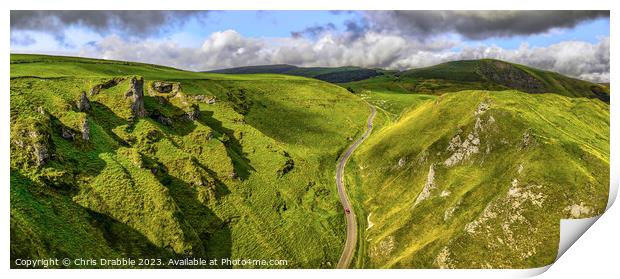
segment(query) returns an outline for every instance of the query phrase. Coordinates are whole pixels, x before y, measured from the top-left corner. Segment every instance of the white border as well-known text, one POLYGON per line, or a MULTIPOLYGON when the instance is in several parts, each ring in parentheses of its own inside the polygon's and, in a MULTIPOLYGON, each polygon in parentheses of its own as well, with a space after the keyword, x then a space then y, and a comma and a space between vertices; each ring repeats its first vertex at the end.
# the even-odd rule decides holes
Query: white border
MULTIPOLYGON (((590 0, 586 1, 569 0, 557 1, 524 0, 508 2, 504 1, 465 1, 453 0, 431 1, 374 0, 316 0, 303 2, 278 0, 230 0, 205 3, 194 0, 154 1, 143 0, 125 1, 97 1, 61 0, 51 1, 21 0, 17 1, 2 1, 2 34, 4 51, 0 54, 2 58, 2 75, 5 81, 0 103, 2 107, 1 122, 3 133, 1 137, 2 147, 0 151, 0 171, 4 188, 0 193, 4 210, 1 218, 2 236, 2 252, 1 262, 4 275, 13 276, 56 278, 108 278, 112 276, 146 276, 158 278, 166 278, 180 274, 186 278, 218 276, 280 278, 278 277, 314 278, 318 276, 361 277, 377 278, 378 276, 452 278, 487 278, 512 277, 524 274, 517 270, 352 270, 347 271, 313 270, 300 272, 299 270, 232 270, 177 270, 151 271, 111 270, 95 271, 91 270, 73 271, 50 270, 46 271, 27 271, 15 270, 9 271, 9 168, 9 129, 10 39, 9 10, 14 9, 55 10, 81 9, 174 10, 301 10, 390 10, 394 9, 449 10, 522 9, 520 10, 557 9, 589 10, 594 9, 612 10, 611 26, 614 26, 616 11, 611 1, 590 0)), ((571 278, 584 276, 617 274, 616 262, 619 255, 620 247, 618 240, 618 233, 620 226, 620 211, 617 206, 609 209, 580 240, 575 243, 542 277, 551 278, 571 278)), ((619 142, 617 121, 618 115, 619 98, 611 97, 611 142, 619 142)), ((619 178, 618 147, 612 144, 610 169, 612 186, 618 187, 619 178)), ((618 45, 618 32, 611 27, 611 47, 618 45)), ((611 87, 615 89, 620 87, 616 79, 612 78, 611 87)), ((612 54, 611 68, 616 69, 618 63, 612 54)), ((614 194, 609 204, 616 198, 614 194)))

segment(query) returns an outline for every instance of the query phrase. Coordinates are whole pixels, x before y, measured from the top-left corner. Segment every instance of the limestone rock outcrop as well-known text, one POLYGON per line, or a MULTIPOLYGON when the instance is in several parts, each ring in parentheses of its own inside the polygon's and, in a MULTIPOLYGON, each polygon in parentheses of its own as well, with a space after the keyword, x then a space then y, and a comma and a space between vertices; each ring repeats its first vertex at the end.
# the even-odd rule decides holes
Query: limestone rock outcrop
POLYGON ((83 91, 80 96, 80 98, 77 103, 77 105, 78 111, 83 112, 88 112, 92 109, 91 108, 90 102, 87 96, 86 92, 83 91))
POLYGON ((144 84, 144 79, 141 77, 137 78, 133 76, 130 81, 130 87, 124 96, 127 98, 131 98, 132 102, 131 109, 134 116, 139 117, 143 117, 147 115, 144 105, 144 92, 143 88, 144 84))

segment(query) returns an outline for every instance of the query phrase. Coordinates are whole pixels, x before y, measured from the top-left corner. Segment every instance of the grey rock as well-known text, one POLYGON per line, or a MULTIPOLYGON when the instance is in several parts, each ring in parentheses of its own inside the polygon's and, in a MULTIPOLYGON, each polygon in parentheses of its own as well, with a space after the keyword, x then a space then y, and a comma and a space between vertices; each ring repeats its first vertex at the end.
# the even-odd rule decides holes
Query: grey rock
POLYGON ((144 105, 144 92, 143 90, 144 80, 141 76, 140 78, 132 77, 130 81, 130 87, 124 97, 132 97, 132 103, 131 108, 134 116, 139 117, 143 117, 147 115, 144 105))
POLYGON ((153 89, 160 93, 168 93, 172 91, 173 89, 173 84, 171 83, 160 81, 156 81, 152 83, 152 85, 153 89))
POLYGON ((82 139, 86 141, 89 141, 90 137, 90 129, 88 119, 84 119, 81 130, 82 134, 82 139))
POLYGON ((80 98, 77 103, 77 107, 80 112, 88 112, 91 110, 91 106, 86 94, 87 93, 83 91, 80 96, 80 98))
POLYGON ((176 93, 175 94, 181 90, 181 85, 179 83, 176 83, 172 84, 172 93, 176 93))
POLYGON ((69 128, 63 127, 61 129, 61 137, 68 140, 73 140, 75 138, 75 134, 69 128))
POLYGON ((125 79, 123 78, 112 78, 112 79, 104 81, 105 82, 96 85, 92 88, 91 89, 89 93, 89 96, 92 96, 97 94, 103 89, 107 89, 117 85, 122 81, 125 79))
POLYGON ((29 132, 29 136, 32 140, 33 143, 32 148, 32 154, 34 157, 36 166, 40 167, 46 163, 51 157, 51 148, 45 143, 51 140, 48 134, 41 133, 36 130, 33 131, 29 132))
POLYGON ((190 107, 190 111, 187 112, 187 118, 188 120, 193 121, 197 120, 199 118, 201 113, 200 112, 199 106, 195 104, 192 104, 190 107))
POLYGON ((530 93, 542 93, 548 91, 543 83, 524 71, 508 63, 500 61, 495 61, 490 63, 483 63, 479 68, 480 73, 489 80, 507 87, 530 93))
POLYGON ((93 96, 99 93, 101 89, 100 85, 97 85, 92 88, 91 88, 89 92, 89 96, 93 96))

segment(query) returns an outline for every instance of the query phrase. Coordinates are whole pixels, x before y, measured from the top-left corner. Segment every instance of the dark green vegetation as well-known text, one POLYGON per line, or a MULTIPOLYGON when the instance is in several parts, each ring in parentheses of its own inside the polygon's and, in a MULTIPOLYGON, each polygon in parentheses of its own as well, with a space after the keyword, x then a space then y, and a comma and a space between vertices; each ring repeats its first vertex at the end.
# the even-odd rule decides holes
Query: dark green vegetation
POLYGON ((246 67, 223 71, 233 74, 191 72, 147 64, 53 56, 11 55, 11 258, 76 257, 110 258, 119 256, 174 258, 194 257, 219 258, 288 259, 289 267, 332 268, 338 260, 346 237, 343 214, 336 192, 334 167, 341 152, 364 130, 368 113, 367 101, 377 107, 373 133, 347 163, 345 183, 360 225, 354 267, 460 268, 509 267, 538 267, 551 263, 557 254, 559 218, 583 218, 602 213, 607 201, 609 177, 609 87, 497 60, 457 61, 400 73, 356 68, 301 68, 285 65, 246 67))
POLYGON ((341 150, 363 129, 368 111, 366 104, 343 88, 317 80, 283 75, 230 75, 188 72, 154 65, 78 58, 29 55, 11 55, 11 258, 77 257, 112 258, 121 256, 175 258, 193 257, 216 258, 287 259, 289 267, 334 267, 344 241, 344 225, 333 180, 335 163, 341 150))
POLYGON ((356 67, 338 67, 334 68, 324 67, 299 67, 285 64, 283 65, 268 65, 241 67, 211 71, 214 73, 235 74, 249 74, 268 73, 283 74, 297 76, 309 77, 333 83, 343 83, 362 80, 382 75, 388 71, 373 69, 368 69, 356 67))

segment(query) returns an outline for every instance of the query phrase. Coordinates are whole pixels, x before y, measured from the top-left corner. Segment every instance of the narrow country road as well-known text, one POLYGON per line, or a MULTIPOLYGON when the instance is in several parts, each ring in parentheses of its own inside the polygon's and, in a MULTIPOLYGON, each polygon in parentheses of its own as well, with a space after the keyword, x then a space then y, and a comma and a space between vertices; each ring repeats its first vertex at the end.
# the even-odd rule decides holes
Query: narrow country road
POLYGON ((336 267, 339 268, 348 268, 352 260, 355 251, 357 239, 357 222, 355 213, 351 205, 343 183, 344 171, 347 161, 356 148, 372 133, 372 123, 376 113, 376 108, 371 105, 371 114, 367 121, 367 130, 360 138, 351 145, 341 157, 338 162, 336 172, 336 183, 340 200, 342 205, 343 206, 347 224, 347 232, 345 245, 339 261, 336 267), (350 212, 347 214, 347 208, 350 212))

